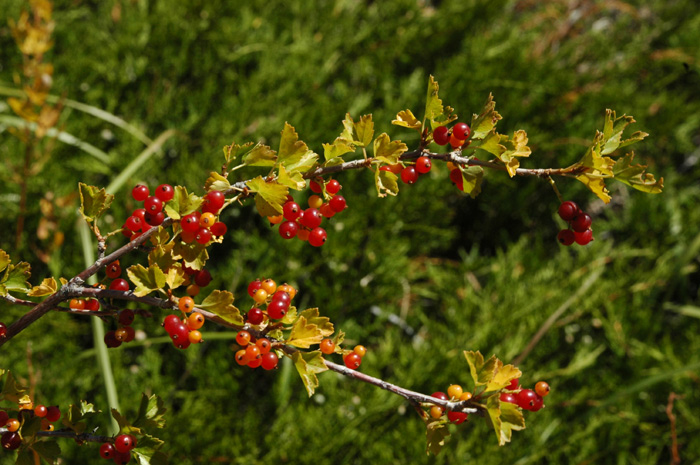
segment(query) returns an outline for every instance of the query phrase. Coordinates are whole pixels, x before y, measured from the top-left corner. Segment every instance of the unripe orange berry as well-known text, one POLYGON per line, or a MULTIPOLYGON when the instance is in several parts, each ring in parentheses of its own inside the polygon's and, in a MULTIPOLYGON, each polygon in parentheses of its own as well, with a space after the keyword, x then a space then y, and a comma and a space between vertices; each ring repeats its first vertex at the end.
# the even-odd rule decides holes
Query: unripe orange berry
POLYGON ((186 292, 189 296, 193 297, 199 294, 200 290, 200 287, 195 284, 191 284, 186 288, 186 292))
POLYGON ((274 280, 268 278, 261 282, 261 288, 266 291, 268 295, 272 295, 276 290, 277 286, 274 280))
POLYGON ((190 297, 183 297, 179 299, 178 306, 181 311, 185 313, 189 313, 190 312, 194 309, 195 305, 194 300, 190 297))
POLYGON ((216 217, 213 213, 205 212, 207 213, 202 213, 200 217, 199 224, 202 228, 210 228, 216 221, 216 217))
POLYGON ((235 355, 235 359, 238 364, 242 366, 247 365, 248 361, 245 348, 237 351, 235 355))
POLYGON ((462 386, 454 384, 456 385, 451 385, 448 387, 447 394, 450 399, 455 398, 459 399, 463 392, 462 386))
POLYGON ((187 322, 187 326, 192 330, 196 330, 200 329, 203 325, 205 321, 205 316, 198 312, 193 312, 188 318, 187 322))
POLYGON ((438 419, 443 415, 444 409, 443 407, 434 405, 430 409, 430 416, 434 419, 438 419))
POLYGON ((15 432, 19 430, 20 424, 20 423, 18 419, 11 419, 9 420, 8 420, 5 426, 9 432, 15 432))
POLYGON ((353 351, 358 355, 361 357, 364 357, 365 353, 366 355, 367 350, 364 346, 360 345, 358 345, 354 347, 353 351))
POLYGON ((323 203, 323 199, 320 196, 316 195, 311 195, 308 200, 308 204, 310 208, 316 208, 316 209, 320 208, 323 203))
POLYGON ((268 292, 261 288, 256 290, 253 296, 254 301, 259 304, 264 302, 266 301, 268 296, 268 292))
POLYGON ((72 310, 83 310, 85 307, 85 301, 82 299, 71 299, 70 303, 69 305, 72 310))
POLYGON ((335 343, 330 339, 326 338, 321 341, 320 345, 320 349, 322 353, 326 354, 330 354, 334 353, 335 349, 335 343))
POLYGON ((539 396, 544 397, 548 395, 550 391, 550 387, 547 382, 541 381, 537 383, 536 382, 535 391, 539 396))
POLYGON ((248 331, 242 330, 237 333, 236 337, 236 341, 241 347, 245 347, 249 345, 251 339, 251 335, 248 331))
POLYGON ((462 401, 470 400, 472 397, 473 396, 472 393, 467 391, 468 392, 464 392, 460 395, 459 400, 462 401))
POLYGON ((202 335, 200 331, 196 330, 193 330, 189 332, 188 337, 189 341, 194 344, 203 342, 202 341, 202 335))
POLYGON ((279 224, 280 223, 284 220, 284 217, 281 213, 280 215, 270 216, 267 217, 267 218, 271 225, 279 224))

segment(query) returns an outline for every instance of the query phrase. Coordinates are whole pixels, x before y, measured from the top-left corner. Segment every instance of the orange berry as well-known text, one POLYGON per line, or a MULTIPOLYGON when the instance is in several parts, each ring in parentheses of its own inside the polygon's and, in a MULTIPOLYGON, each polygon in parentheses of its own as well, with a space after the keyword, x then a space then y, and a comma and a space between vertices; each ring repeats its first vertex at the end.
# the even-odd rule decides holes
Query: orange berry
POLYGON ((321 341, 320 345, 320 349, 322 353, 326 354, 330 354, 334 353, 335 349, 335 343, 330 339, 326 338, 321 341))
POLYGON ((72 310, 81 310, 85 309, 85 301, 82 299, 71 299, 69 306, 72 310))
POLYGON ((267 217, 267 218, 271 225, 273 225, 281 223, 283 221, 284 217, 281 213, 280 215, 270 216, 267 217))
POLYGON ((187 324, 188 327, 193 330, 197 330, 201 328, 205 321, 205 316, 198 312, 192 312, 192 314, 188 317, 187 324))
POLYGON ((203 342, 202 341, 202 335, 200 331, 196 330, 193 330, 189 332, 188 336, 189 342, 194 344, 203 342))
POLYGON ((202 228, 210 228, 216 221, 216 217, 213 213, 205 212, 207 213, 202 213, 200 217, 199 224, 202 228))
POLYGON ((550 391, 550 387, 547 382, 541 381, 537 382, 535 387, 535 391, 539 396, 544 397, 548 395, 550 391))
POLYGON ((443 415, 444 409, 443 407, 434 405, 430 408, 430 416, 434 419, 438 419, 443 415))
POLYGON ((236 337, 236 341, 241 347, 245 347, 249 345, 251 339, 251 335, 248 331, 242 330, 237 333, 236 337))
POLYGON ((261 288, 266 291, 268 295, 272 295, 276 290, 277 286, 274 280, 268 278, 261 282, 261 288))
POLYGON ((447 392, 448 397, 452 399, 453 398, 455 398, 459 399, 463 392, 462 386, 454 384, 449 386, 447 392))
POLYGON ((254 301, 260 304, 266 301, 268 296, 268 292, 261 288, 255 291, 253 297, 254 301))
POLYGON ((185 313, 189 313, 193 310, 195 305, 194 300, 190 297, 183 297, 179 299, 178 306, 181 311, 185 313))
POLYGON ((460 395, 459 400, 462 401, 470 400, 472 397, 473 396, 472 393, 467 391, 468 392, 464 392, 460 395))
POLYGON ((364 357, 365 353, 366 355, 367 350, 364 346, 360 345, 358 345, 354 347, 353 351, 358 355, 361 357, 364 357))

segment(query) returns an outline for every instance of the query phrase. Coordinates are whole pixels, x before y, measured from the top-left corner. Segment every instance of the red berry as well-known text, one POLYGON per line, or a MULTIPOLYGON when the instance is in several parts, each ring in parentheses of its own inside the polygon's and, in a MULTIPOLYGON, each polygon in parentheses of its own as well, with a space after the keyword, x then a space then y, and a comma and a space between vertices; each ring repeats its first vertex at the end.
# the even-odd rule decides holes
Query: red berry
POLYGON ((297 232, 298 232, 299 228, 298 224, 294 221, 286 221, 280 224, 279 231, 280 236, 286 239, 290 239, 296 236, 297 232))
POLYGON ((172 186, 168 184, 162 184, 156 188, 155 195, 158 198, 163 202, 167 202, 171 200, 174 196, 174 190, 172 186))
POLYGON ((531 410, 536 404, 538 395, 534 391, 530 389, 523 389, 517 393, 516 398, 518 406, 525 410, 531 410))
MULTIPOLYGON (((165 219, 165 215, 163 211, 153 213, 147 212, 145 215, 145 222, 147 226, 158 226, 162 224, 165 219)), ((144 232, 148 229, 144 227, 144 232)))
POLYGON ((315 247, 321 247, 325 243, 327 239, 327 235, 326 231, 322 228, 316 226, 310 233, 308 240, 311 245, 315 247))
POLYGON ((122 341, 120 341, 116 338, 115 331, 109 331, 105 334, 104 339, 105 345, 109 348, 114 348, 119 347, 122 343, 122 341))
POLYGON ((303 216, 299 220, 302 225, 308 228, 313 230, 315 228, 319 227, 322 221, 322 216, 318 209, 313 208, 309 208, 304 211, 303 216))
POLYGON ((176 342, 181 343, 188 339, 189 329, 186 325, 180 322, 174 326, 169 334, 172 340, 176 342))
POLYGON ((124 309, 119 312, 118 320, 121 325, 126 326, 130 326, 133 322, 135 318, 135 315, 132 309, 124 309))
POLYGON ((322 192, 322 188, 321 185, 317 182, 313 180, 311 180, 309 184, 309 186, 312 192, 316 193, 320 193, 322 192))
POLYGON ((584 213, 580 213, 573 219, 571 224, 574 231, 581 233, 587 230, 591 227, 592 222, 591 218, 588 214, 584 213))
POLYGON ((85 302, 85 309, 91 311, 99 311, 100 307, 100 302, 96 299, 87 299, 85 302))
POLYGON ((147 213, 157 213, 163 209, 163 201, 157 197, 153 196, 149 196, 144 202, 144 207, 147 213))
POLYGON ((143 201, 147 199, 150 194, 150 192, 147 186, 140 184, 139 184, 132 189, 132 197, 137 201, 143 201))
POLYGON ((579 208, 575 202, 569 201, 564 201, 560 206, 558 210, 558 214, 563 220, 568 222, 574 219, 574 217, 579 213, 579 208))
POLYGON ((415 167, 418 173, 420 174, 424 174, 428 173, 431 169, 432 166, 431 161, 429 158, 425 156, 420 156, 416 161, 415 167))
POLYGON ((328 182, 325 187, 327 192, 332 195, 336 194, 341 188, 342 187, 340 183, 336 180, 333 179, 329 181, 328 182))
MULTIPOLYGON (((9 415, 6 411, 2 410, 0 410, 0 427, 6 426, 5 425, 9 419, 9 415)), ((44 407, 44 411, 47 408, 42 405, 41 407, 44 407)), ((43 416, 42 414, 41 417, 45 416, 45 412, 43 416)), ((41 416, 39 415, 37 414, 37 416, 41 416)))
POLYGON ((109 289, 114 290, 123 291, 125 292, 129 290, 129 285, 127 281, 121 278, 117 278, 119 279, 114 279, 110 284, 109 289))
POLYGON ((121 271, 122 271, 118 260, 117 260, 106 266, 105 272, 108 278, 113 279, 117 278, 121 275, 121 271))
POLYGON ((256 291, 261 288, 262 284, 261 280, 257 279, 249 283, 247 290, 249 295, 252 297, 254 296, 255 292, 256 291))
POLYGON ((47 408, 47 413, 45 418, 50 422, 52 422, 52 423, 56 421, 60 418, 61 414, 60 410, 58 406, 51 406, 47 408))
POLYGON ((453 127, 452 132, 453 136, 457 139, 463 141, 469 138, 471 131, 469 126, 465 123, 458 123, 453 127))
POLYGON ((168 334, 172 333, 177 325, 181 324, 181 322, 178 316, 172 314, 167 316, 166 316, 164 320, 163 325, 164 328, 168 334))
POLYGON ((4 323, 0 322, 0 339, 5 338, 7 334, 7 327, 4 323))
MULTIPOLYGON (((41 404, 36 406, 34 410, 34 414, 38 417, 43 418, 47 415, 48 411, 47 407, 41 404)), ((2 415, 0 412, 0 425, 3 425, 2 415)), ((7 414, 3 411, 3 413, 7 414)))
POLYGON ((433 139, 435 143, 442 146, 446 145, 449 141, 449 129, 445 126, 439 126, 433 130, 433 139))
POLYGON ((354 352, 352 352, 344 356, 343 360, 346 367, 354 370, 360 367, 362 359, 359 355, 354 352))
POLYGON ((460 424, 467 420, 468 416, 468 414, 464 412, 460 412, 448 411, 447 416, 448 420, 454 424, 460 424))
POLYGON ((4 450, 14 450, 20 447, 21 443, 21 438, 19 434, 15 432, 8 432, 3 433, 0 439, 0 443, 4 450))
POLYGON ((196 285, 200 287, 207 287, 212 280, 212 277, 209 271, 205 270, 200 270, 195 276, 194 280, 196 285))
POLYGON ((339 195, 335 195, 337 196, 332 197, 328 203, 331 209, 336 213, 338 213, 342 211, 346 208, 346 201, 344 197, 339 195))
POLYGON ((576 243, 580 245, 586 245, 592 241, 593 237, 592 231, 593 230, 589 229, 588 230, 581 232, 574 232, 574 238, 576 243))
POLYGON ((267 370, 271 370, 276 368, 278 364, 278 355, 274 352, 267 352, 262 355, 262 360, 261 365, 263 369, 267 370))
POLYGON ((500 401, 515 404, 517 405, 517 399, 515 395, 511 393, 502 393, 499 398, 500 401))
POLYGON ((288 307, 290 305, 291 299, 290 294, 285 290, 279 290, 279 286, 276 293, 275 291, 272 297, 272 301, 281 301, 285 303, 288 307))
POLYGON ((296 202, 292 201, 287 201, 283 206, 283 215, 285 219, 291 221, 295 221, 301 215, 302 209, 296 202))
POLYGON ((254 307, 249 310, 247 314, 247 321, 253 325, 257 325, 261 324, 264 320, 264 315, 261 309, 254 307))
POLYGON ((198 230, 196 234, 195 239, 198 243, 203 245, 208 243, 211 239, 212 235, 211 231, 207 228, 202 227, 198 230))
POLYGON ((431 396, 432 397, 443 400, 449 400, 449 399, 446 393, 439 391, 432 393, 431 396))
POLYGON ((407 184, 411 184, 415 183, 418 178, 418 174, 414 166, 406 166, 401 172, 401 180, 407 184))
POLYGON ((127 453, 131 451, 136 445, 136 440, 132 435, 126 434, 122 434, 115 437, 114 447, 117 451, 123 453, 127 453))
POLYGON ((544 407, 543 398, 543 397, 536 393, 536 397, 534 402, 530 410, 531 411, 535 412, 539 410, 544 407))
POLYGON ((225 235, 227 231, 227 227, 225 223, 218 221, 220 222, 215 222, 211 227, 210 229, 213 235, 220 237, 225 235))
POLYGON ((112 444, 110 443, 103 443, 100 448, 99 452, 101 457, 104 459, 110 459, 114 457, 116 450, 112 444))
POLYGON ((570 246, 575 241, 575 237, 574 232, 568 229, 562 229, 564 230, 560 230, 557 236, 558 241, 563 245, 568 246, 570 246))
POLYGON ((463 178, 461 170, 458 168, 456 168, 450 171, 450 179, 458 188, 458 189, 463 191, 463 178))
POLYGON ((225 196, 222 192, 213 190, 209 192, 205 195, 204 200, 202 207, 203 212, 217 213, 223 206, 225 202, 225 196))
POLYGON ((275 301, 271 301, 267 308, 267 312, 270 318, 278 320, 283 318, 286 314, 290 304, 279 300, 275 301))
POLYGON ((511 380, 508 386, 506 386, 506 389, 511 390, 517 390, 518 388, 519 378, 516 378, 511 380))
POLYGON ((141 230, 142 226, 142 222, 141 218, 133 216, 131 216, 126 220, 125 225, 128 229, 134 232, 141 230))
POLYGON ((183 231, 191 232, 194 233, 198 231, 200 227, 199 224, 199 217, 194 214, 190 214, 182 217, 180 224, 183 231))

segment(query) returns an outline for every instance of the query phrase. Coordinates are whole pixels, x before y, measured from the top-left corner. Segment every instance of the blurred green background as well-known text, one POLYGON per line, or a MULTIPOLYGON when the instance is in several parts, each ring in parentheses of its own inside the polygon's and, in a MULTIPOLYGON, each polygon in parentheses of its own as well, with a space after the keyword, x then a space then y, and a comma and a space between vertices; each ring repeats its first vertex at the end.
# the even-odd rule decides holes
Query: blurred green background
MULTIPOLYGON (((263 276, 298 286, 300 307, 318 306, 350 339, 369 347, 361 371, 427 394, 455 383, 471 386, 463 350, 478 350, 511 362, 553 312, 562 314, 520 364, 526 387, 543 378, 554 388, 542 412, 526 414, 528 427, 502 448, 481 418, 456 428, 439 457, 425 456, 424 425, 399 396, 329 373, 321 374, 319 393, 310 400, 290 363, 273 373, 240 369, 233 360, 231 334, 206 324, 204 345, 181 352, 163 338, 162 312, 134 323, 148 338, 109 352, 124 413, 134 413, 141 392, 160 394, 169 407, 165 449, 173 463, 478 463, 482 464, 577 463, 653 464, 671 461, 671 425, 666 409, 671 392, 683 396, 673 404, 681 463, 700 462, 700 334, 699 280, 700 224, 700 13, 694 0, 598 1, 337 0, 333 1, 62 0, 54 2, 55 44, 45 59, 55 66, 52 93, 115 114, 154 139, 169 128, 178 131, 119 191, 105 228, 117 228, 134 206, 128 192, 135 182, 182 184, 199 192, 210 170, 219 170, 223 144, 263 140, 275 148, 286 120, 317 153, 340 133, 343 115, 372 113, 378 130, 415 145, 414 135, 390 124, 397 111, 410 107, 420 118, 429 74, 436 76, 443 100, 468 121, 492 92, 503 117, 498 132, 526 129, 533 152, 523 167, 565 167, 581 156, 608 108, 638 119, 634 128, 651 134, 633 149, 666 184, 663 195, 648 195, 611 182, 612 202, 605 206, 576 181, 559 180, 561 193, 592 213, 596 240, 587 247, 562 248, 554 238, 562 223, 556 216, 558 201, 546 182, 488 172, 481 196, 473 200, 453 188, 442 165, 414 186, 403 187, 397 198, 377 199, 369 172, 339 175, 350 208, 330 221, 328 243, 321 249, 283 240, 249 205, 225 210, 229 239, 213 251, 209 266, 216 288, 231 290, 244 311, 251 303, 244 290, 250 280, 263 276)), ((76 108, 65 109, 58 124, 62 130, 108 154, 106 160, 59 141, 41 171, 29 180, 26 222, 19 249, 14 245, 20 193, 11 165, 22 161, 25 146, 10 133, 12 110, 0 102, 0 248, 33 264, 33 283, 48 275, 71 277, 84 266, 77 226, 77 182, 107 186, 146 146, 132 134, 76 108)), ((85 399, 108 411, 87 319, 58 314, 45 317, 2 348, 1 366, 34 385, 36 401, 62 405, 85 399)), ((4 0, 0 20, 0 80, 2 89, 11 89, 23 61, 7 25, 27 3, 4 0)), ((98 462, 97 448, 62 442, 64 463, 98 462)), ((1 319, 9 324, 26 311, 0 302, 1 319)), ((259 174, 253 169, 234 172, 236 180, 259 174)), ((12 463, 11 454, 1 454, 0 463, 12 463)), ((133 255, 127 265, 146 259, 133 255)))

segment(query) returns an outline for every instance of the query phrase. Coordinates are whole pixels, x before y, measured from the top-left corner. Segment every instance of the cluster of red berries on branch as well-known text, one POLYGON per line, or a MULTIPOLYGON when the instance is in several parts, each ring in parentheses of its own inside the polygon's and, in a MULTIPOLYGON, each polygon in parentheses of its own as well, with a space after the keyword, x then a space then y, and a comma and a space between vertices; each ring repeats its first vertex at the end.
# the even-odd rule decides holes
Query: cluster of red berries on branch
POLYGON ((205 318, 203 314, 194 310, 195 306, 194 300, 191 297, 187 296, 179 299, 178 303, 178 307, 185 315, 189 313, 189 315, 182 319, 176 315, 172 314, 166 316, 162 324, 175 346, 180 349, 186 349, 192 344, 202 343, 203 339, 200 330, 204 324, 205 318))
POLYGON ((338 193, 342 186, 337 180, 332 179, 324 184, 322 179, 310 180, 310 188, 315 194, 310 196, 307 202, 309 208, 303 209, 290 194, 284 204, 282 214, 267 217, 271 225, 279 224, 279 234, 286 239, 291 239, 295 237, 303 241, 307 241, 314 247, 321 247, 327 241, 327 231, 321 227, 324 218, 329 219, 341 212, 347 207, 346 199, 338 193), (319 195, 323 193, 324 189, 329 198, 327 202, 319 195))
POLYGON ((41 404, 36 406, 31 402, 19 404, 18 414, 16 418, 12 418, 6 410, 0 410, 0 428, 5 428, 6 430, 0 438, 0 444, 4 450, 14 450, 20 447, 22 440, 19 430, 22 424, 22 421, 35 416, 41 418, 41 431, 54 431, 55 427, 53 424, 59 420, 61 416, 61 412, 58 406, 51 406, 47 407, 41 404))
POLYGON ((272 350, 272 342, 268 339, 263 337, 259 338, 255 338, 249 331, 243 330, 237 333, 236 338, 236 342, 240 348, 235 354, 235 359, 238 364, 242 366, 247 366, 254 369, 260 367, 266 370, 271 370, 276 368, 279 362, 279 358, 276 352, 272 350))
POLYGON ((285 317, 291 305, 292 300, 296 294, 296 290, 291 286, 286 283, 278 286, 274 280, 268 278, 263 280, 258 279, 249 283, 247 290, 249 294, 255 302, 255 306, 248 311, 246 319, 249 324, 257 326, 263 324, 267 319, 274 320, 280 320, 285 317), (266 305, 265 311, 261 306, 266 305))
POLYGON ((135 209, 132 214, 125 222, 122 228, 122 234, 131 240, 135 239, 141 234, 147 231, 152 227, 161 225, 165 219, 165 214, 163 210, 165 203, 173 199, 174 195, 174 190, 172 186, 168 184, 162 184, 156 188, 155 194, 151 195, 148 187, 142 184, 138 184, 132 190, 132 198, 138 202, 143 202, 143 208, 135 209))
POLYGON ((568 223, 568 228, 560 230, 557 236, 558 241, 565 246, 571 246, 574 242, 580 245, 585 245, 593 240, 593 235, 591 227, 592 219, 587 213, 583 212, 577 204, 571 201, 565 201, 559 206, 558 213, 561 218, 568 223))
POLYGON ((384 165, 379 170, 391 172, 400 177, 405 184, 414 184, 422 174, 427 174, 432 169, 432 163, 429 157, 423 156, 417 158, 414 164, 410 164, 404 167, 401 163, 390 165, 384 165))
MULTIPOLYGON (((462 386, 457 384, 448 386, 447 393, 440 391, 435 392, 430 396, 441 400, 457 402, 470 400, 473 396, 471 392, 463 390, 462 386)), ((464 423, 468 417, 468 413, 455 411, 447 411, 447 418, 451 423, 458 424, 464 423)), ((429 408, 429 414, 432 419, 440 419, 446 412, 445 407, 437 405, 431 405, 429 408)))
POLYGON ((514 379, 506 389, 511 392, 503 392, 500 396, 500 401, 514 404, 525 410, 536 412, 544 407, 543 398, 549 394, 550 390, 548 383, 541 381, 537 382, 534 389, 522 389, 519 385, 519 379, 514 379))
POLYGON ((468 140, 471 134, 471 128, 466 123, 460 122, 454 125, 451 129, 446 126, 439 126, 433 130, 433 141, 437 144, 443 146, 448 144, 455 150, 461 148, 466 148, 469 144, 468 140))
POLYGON ((108 348, 114 348, 118 347, 123 343, 127 343, 133 341, 135 337, 135 331, 132 326, 131 326, 135 318, 135 314, 133 310, 129 309, 124 309, 119 311, 117 319, 120 326, 115 330, 111 330, 106 333, 104 337, 104 342, 108 348))
POLYGON ((207 193, 204 197, 203 202, 199 210, 184 216, 180 219, 181 237, 182 241, 189 244, 195 242, 204 245, 208 244, 214 237, 221 237, 225 235, 227 231, 227 226, 222 222, 218 220, 218 215, 225 203, 225 197, 223 193, 219 191, 214 190, 207 193))
POLYGON ((127 464, 131 459, 131 451, 137 446, 137 441, 135 437, 129 434, 119 434, 114 440, 114 444, 107 442, 102 444, 99 450, 100 456, 104 459, 112 459, 116 464, 123 465, 127 464))
MULTIPOLYGON (((346 367, 355 370, 359 368, 362 362, 363 357, 367 354, 367 349, 362 345, 356 345, 352 351, 341 351, 343 354, 343 362, 346 367)), ((325 338, 320 342, 319 347, 322 353, 328 355, 333 354, 336 350, 336 344, 331 338, 325 338)))

